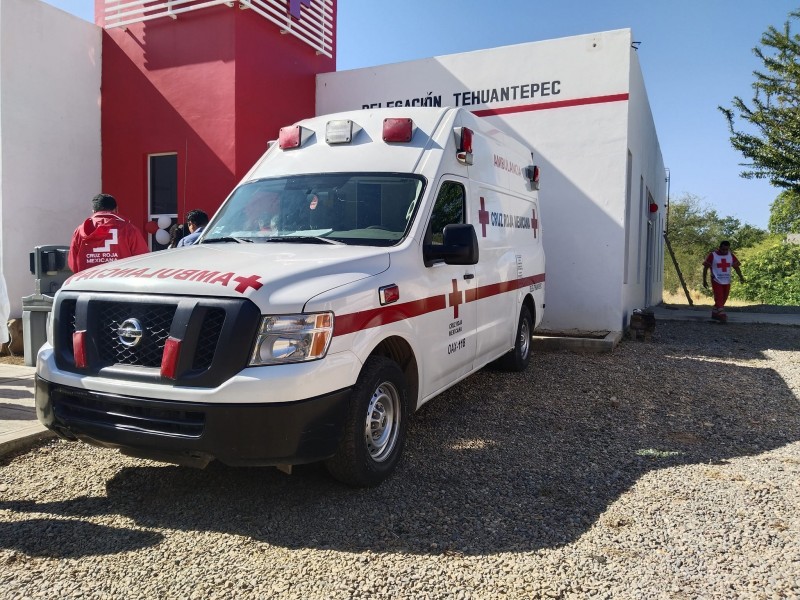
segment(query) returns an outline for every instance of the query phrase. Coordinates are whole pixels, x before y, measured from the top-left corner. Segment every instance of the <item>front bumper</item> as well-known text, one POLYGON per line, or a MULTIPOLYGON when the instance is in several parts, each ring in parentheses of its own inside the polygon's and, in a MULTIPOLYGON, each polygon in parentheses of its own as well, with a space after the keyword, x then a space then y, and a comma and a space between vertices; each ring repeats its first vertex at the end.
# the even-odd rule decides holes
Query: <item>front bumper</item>
POLYGON ((350 388, 303 400, 278 403, 221 404, 179 401, 166 401, 94 391, 52 383, 37 375, 35 389, 36 414, 41 423, 64 438, 119 449, 125 454, 162 461, 201 467, 215 459, 232 466, 298 464, 317 461, 333 456, 340 441, 347 411, 350 388))

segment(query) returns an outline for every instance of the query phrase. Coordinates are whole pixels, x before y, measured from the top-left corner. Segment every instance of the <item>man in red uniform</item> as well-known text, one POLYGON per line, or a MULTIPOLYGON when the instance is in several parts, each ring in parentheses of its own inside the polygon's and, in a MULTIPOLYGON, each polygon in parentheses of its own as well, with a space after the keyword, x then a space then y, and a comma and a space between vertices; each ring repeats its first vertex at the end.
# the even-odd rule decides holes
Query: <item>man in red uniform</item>
POLYGON ((75 273, 100 264, 148 252, 149 248, 142 234, 134 225, 117 214, 117 203, 113 196, 106 194, 99 194, 92 199, 93 215, 76 229, 73 235, 68 258, 69 267, 75 273))
POLYGON ((741 283, 745 281, 740 269, 740 264, 737 258, 730 250, 730 243, 722 240, 718 249, 708 254, 703 264, 703 287, 708 289, 707 274, 711 269, 712 277, 712 287, 714 302, 711 318, 723 322, 728 319, 724 309, 730 291, 731 275, 731 269, 735 270, 741 283))

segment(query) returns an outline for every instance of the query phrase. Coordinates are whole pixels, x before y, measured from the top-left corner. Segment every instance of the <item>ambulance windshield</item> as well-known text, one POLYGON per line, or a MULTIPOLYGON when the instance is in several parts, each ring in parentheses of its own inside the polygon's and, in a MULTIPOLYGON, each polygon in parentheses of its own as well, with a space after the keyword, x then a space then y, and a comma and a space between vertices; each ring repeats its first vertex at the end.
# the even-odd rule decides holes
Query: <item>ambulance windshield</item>
POLYGON ((256 180, 239 186, 223 205, 206 228, 200 243, 225 242, 264 242, 281 241, 299 243, 323 243, 327 241, 354 245, 389 246, 397 244, 408 232, 425 185, 424 179, 418 176, 392 173, 338 173, 334 174, 314 174, 256 180))

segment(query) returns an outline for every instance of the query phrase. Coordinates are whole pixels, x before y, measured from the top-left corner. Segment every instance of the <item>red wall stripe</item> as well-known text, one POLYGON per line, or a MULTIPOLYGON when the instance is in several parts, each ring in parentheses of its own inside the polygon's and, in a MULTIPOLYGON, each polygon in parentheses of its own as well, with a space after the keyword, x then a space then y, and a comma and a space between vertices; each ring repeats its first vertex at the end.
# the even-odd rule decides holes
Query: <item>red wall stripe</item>
MULTIPOLYGON (((442 294, 415 301, 382 307, 360 312, 335 316, 334 329, 334 336, 344 335, 370 328, 412 318, 447 308, 446 294, 442 294)), ((497 283, 466 290, 465 295, 465 301, 470 302, 507 292, 513 291, 537 283, 546 281, 543 273, 506 282, 497 283)))
POLYGON ((523 105, 492 109, 487 109, 472 111, 477 116, 491 116, 515 113, 568 107, 586 105, 625 101, 629 99, 629 93, 622 93, 613 95, 601 96, 559 101, 523 105))

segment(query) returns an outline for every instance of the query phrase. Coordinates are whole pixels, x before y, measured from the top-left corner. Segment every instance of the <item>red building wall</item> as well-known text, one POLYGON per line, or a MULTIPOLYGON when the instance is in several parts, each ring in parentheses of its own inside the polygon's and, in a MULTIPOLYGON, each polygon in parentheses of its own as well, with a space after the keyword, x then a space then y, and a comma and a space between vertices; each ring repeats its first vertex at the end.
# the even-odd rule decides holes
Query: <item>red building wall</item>
MULTIPOLYGON (((335 59, 320 54, 294 36, 281 34, 278 26, 251 10, 241 10, 235 2, 233 8, 222 6, 210 7, 179 15, 177 19, 162 18, 104 31, 102 65, 102 190, 117 197, 121 212, 142 228, 149 219, 148 155, 160 153, 177 153, 178 170, 178 213, 180 222, 188 209, 200 208, 211 214, 266 149, 268 140, 277 139, 279 128, 315 113, 315 74, 335 70, 335 59)), ((103 0, 96 0, 97 23, 102 25, 103 0)))

